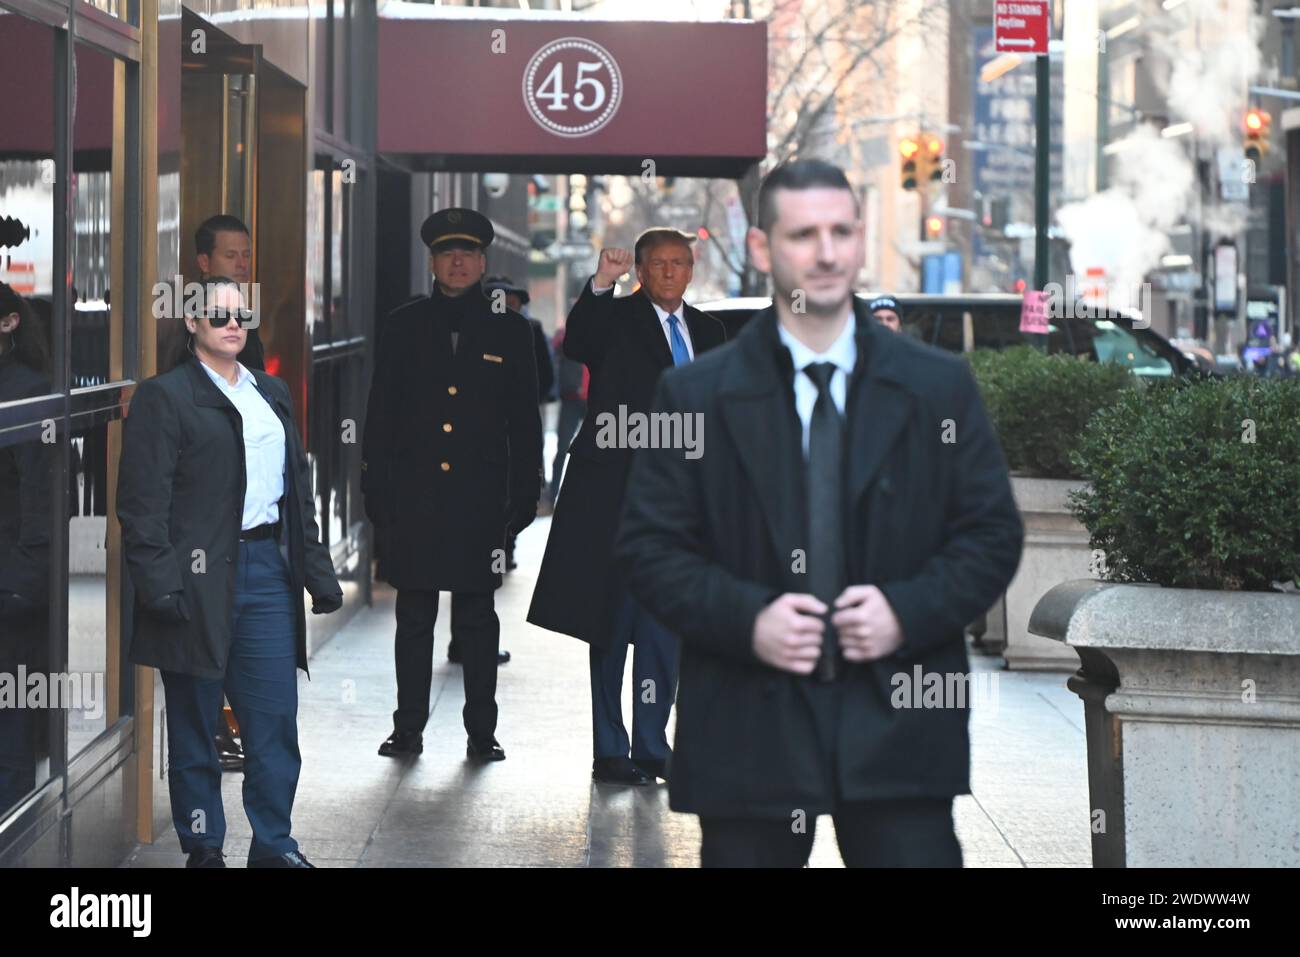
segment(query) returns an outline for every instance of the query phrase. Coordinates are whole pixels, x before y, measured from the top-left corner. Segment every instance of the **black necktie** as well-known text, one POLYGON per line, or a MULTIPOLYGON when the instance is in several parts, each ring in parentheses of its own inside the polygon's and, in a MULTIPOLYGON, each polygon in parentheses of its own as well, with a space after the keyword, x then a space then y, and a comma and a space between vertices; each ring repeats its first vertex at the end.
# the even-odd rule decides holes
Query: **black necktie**
POLYGON ((843 453, 844 423, 831 395, 830 382, 837 368, 831 363, 811 363, 802 370, 817 387, 818 395, 809 424, 809 449, 806 467, 807 471, 809 542, 807 563, 810 592, 832 608, 827 614, 821 655, 814 675, 820 680, 829 681, 836 677, 839 660, 839 647, 835 632, 829 621, 835 599, 842 593, 847 581, 847 566, 844 538, 843 453))

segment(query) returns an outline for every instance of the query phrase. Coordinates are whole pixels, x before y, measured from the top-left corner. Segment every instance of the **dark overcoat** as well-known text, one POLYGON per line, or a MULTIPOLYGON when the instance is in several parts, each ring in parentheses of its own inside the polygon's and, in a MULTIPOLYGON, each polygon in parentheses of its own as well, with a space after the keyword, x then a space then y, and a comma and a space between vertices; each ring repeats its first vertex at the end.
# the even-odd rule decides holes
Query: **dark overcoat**
POLYGON ((670 797, 673 810, 706 815, 791 819, 792 812, 827 813, 837 792, 846 800, 952 796, 969 791, 968 698, 962 707, 896 708, 897 676, 969 674, 963 627, 993 604, 1018 567, 1023 534, 1002 453, 965 360, 888 332, 859 308, 855 318, 858 358, 846 399, 849 582, 879 586, 902 626, 901 650, 877 662, 849 665, 843 683, 834 750, 820 746, 808 681, 760 662, 752 648, 752 630, 757 613, 782 593, 809 591, 796 553, 807 541, 801 427, 793 402, 793 365, 770 309, 756 316, 729 346, 661 378, 656 409, 702 412, 707 424, 704 454, 693 461, 672 450, 640 450, 631 480, 617 552, 636 597, 681 639, 681 661, 670 797))
MULTIPOLYGON (((530 623, 604 647, 609 643, 618 600, 625 589, 624 578, 613 568, 612 553, 633 450, 625 447, 601 447, 596 438, 604 413, 619 418, 621 406, 629 413, 649 413, 656 383, 664 370, 673 367, 672 354, 657 313, 644 291, 616 299, 611 292, 595 295, 588 280, 566 321, 563 351, 566 357, 586 364, 590 373, 587 412, 583 425, 569 447, 564 476, 528 617, 530 623)), ((686 304, 683 311, 696 357, 722 344, 726 335, 719 320, 686 304)))
POLYGON ((533 334, 527 320, 516 312, 493 313, 491 301, 475 288, 453 353, 450 326, 439 313, 435 296, 423 296, 403 304, 387 317, 377 354, 363 437, 362 487, 367 514, 384 536, 384 567, 388 582, 397 589, 486 592, 499 586, 504 572, 507 510, 536 508, 541 484, 542 438, 533 334))
MULTIPOLYGON (((125 557, 134 596, 129 656, 133 663, 206 678, 223 677, 229 656, 246 479, 242 417, 193 356, 170 371, 140 383, 131 398, 124 426, 116 505, 125 557), (142 607, 165 595, 183 591, 191 621, 172 623, 142 612, 142 607)), ((329 552, 320 541, 307 461, 294 418, 289 388, 282 380, 258 370, 250 370, 262 395, 268 400, 286 432, 284 494, 279 503, 281 549, 287 556, 294 599, 297 665, 308 670, 303 589, 315 599, 341 594, 329 552)))

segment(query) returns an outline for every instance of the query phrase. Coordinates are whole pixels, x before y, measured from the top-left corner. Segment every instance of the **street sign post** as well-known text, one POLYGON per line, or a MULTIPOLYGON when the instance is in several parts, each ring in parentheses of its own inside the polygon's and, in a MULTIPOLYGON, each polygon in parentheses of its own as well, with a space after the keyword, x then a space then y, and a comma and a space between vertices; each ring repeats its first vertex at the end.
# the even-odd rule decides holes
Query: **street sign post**
POLYGON ((1048 55, 1050 8, 1049 0, 995 0, 994 20, 995 30, 995 49, 999 52, 1017 53, 1027 56, 1048 55))

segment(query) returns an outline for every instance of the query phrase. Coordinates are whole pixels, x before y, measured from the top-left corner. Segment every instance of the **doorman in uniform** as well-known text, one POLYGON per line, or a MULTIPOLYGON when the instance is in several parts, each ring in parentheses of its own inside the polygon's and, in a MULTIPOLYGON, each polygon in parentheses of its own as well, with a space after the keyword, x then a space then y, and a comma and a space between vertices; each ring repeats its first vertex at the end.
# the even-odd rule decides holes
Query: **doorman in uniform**
POLYGON ((362 487, 367 515, 385 536, 387 581, 397 590, 395 651, 398 698, 393 734, 379 747, 381 756, 419 755, 429 711, 434 633, 440 590, 452 593, 452 624, 463 665, 468 758, 481 761, 504 760, 505 754, 495 737, 498 711, 495 700, 500 628, 493 596, 506 570, 506 537, 527 527, 535 518, 542 473, 542 437, 532 333, 526 319, 514 312, 496 313, 480 285, 494 231, 489 219, 472 210, 452 207, 429 216, 421 230, 435 280, 432 294, 403 304, 387 318, 377 353, 363 439, 362 487))

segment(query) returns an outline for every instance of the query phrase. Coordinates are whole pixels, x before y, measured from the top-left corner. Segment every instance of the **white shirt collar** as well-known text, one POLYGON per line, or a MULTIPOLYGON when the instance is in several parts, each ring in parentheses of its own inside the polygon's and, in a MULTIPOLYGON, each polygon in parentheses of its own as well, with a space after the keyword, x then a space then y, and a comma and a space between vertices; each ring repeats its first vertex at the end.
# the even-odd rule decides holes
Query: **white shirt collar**
POLYGON ((852 373, 857 357, 857 347, 855 338, 856 328, 855 316, 851 309, 840 334, 825 352, 818 353, 798 339, 777 320, 778 333, 782 342, 790 351, 795 371, 801 371, 808 365, 815 362, 831 362, 847 375, 852 373))
POLYGON ((247 368, 237 361, 237 379, 234 385, 200 359, 199 363, 216 385, 230 389, 235 389, 240 387, 250 380, 255 382, 253 375, 247 368))
POLYGON ((686 326, 685 314, 686 302, 682 301, 675 312, 671 313, 663 309, 656 303, 652 300, 650 300, 661 324, 666 324, 669 315, 676 315, 682 326, 686 326))

